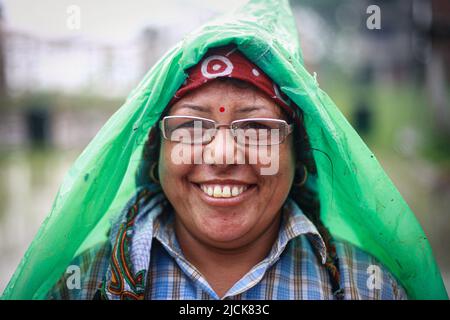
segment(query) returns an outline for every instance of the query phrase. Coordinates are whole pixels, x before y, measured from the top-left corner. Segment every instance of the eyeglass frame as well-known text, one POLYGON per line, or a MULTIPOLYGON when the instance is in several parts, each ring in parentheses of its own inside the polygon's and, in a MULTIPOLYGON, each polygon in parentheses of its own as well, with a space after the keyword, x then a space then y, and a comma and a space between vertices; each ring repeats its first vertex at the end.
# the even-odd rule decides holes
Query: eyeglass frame
MULTIPOLYGON (((164 123, 166 119, 177 118, 187 118, 197 120, 205 120, 214 124, 214 128, 209 128, 216 130, 210 141, 198 143, 200 145, 206 145, 212 142, 216 136, 217 130, 222 127, 228 127, 232 135, 234 140, 238 143, 237 137, 234 133, 235 128, 232 128, 233 124, 246 121, 263 120, 269 120, 284 124, 285 132, 282 140, 277 143, 268 145, 277 145, 282 144, 289 135, 293 132, 294 128, 294 124, 290 124, 286 121, 282 119, 268 118, 247 118, 234 120, 228 124, 222 124, 218 123, 214 120, 206 118, 194 116, 175 115, 173 116, 166 116, 162 118, 159 122, 159 127, 162 133, 163 138, 167 140, 173 142, 182 143, 184 142, 178 141, 174 141, 170 139, 166 136, 165 125, 164 123)), ((184 143, 185 144, 195 145, 197 143, 184 143)))

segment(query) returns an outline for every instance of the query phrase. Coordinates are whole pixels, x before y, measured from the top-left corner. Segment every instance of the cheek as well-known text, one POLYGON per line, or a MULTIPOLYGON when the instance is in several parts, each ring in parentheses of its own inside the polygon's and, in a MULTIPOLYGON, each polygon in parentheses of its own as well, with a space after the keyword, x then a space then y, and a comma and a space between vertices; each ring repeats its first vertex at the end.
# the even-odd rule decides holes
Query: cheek
POLYGON ((284 148, 283 152, 280 152, 281 156, 280 157, 280 164, 283 164, 279 167, 284 171, 284 175, 289 179, 287 180, 292 181, 294 177, 295 171, 295 161, 296 163, 295 155, 292 143, 289 139, 289 143, 288 143, 282 147, 284 148))
POLYGON ((278 165, 278 171, 272 176, 268 176, 269 179, 272 180, 272 185, 274 186, 276 194, 283 194, 287 195, 289 191, 293 181, 295 172, 295 159, 291 144, 289 143, 279 145, 279 156, 277 157, 278 165))
POLYGON ((164 140, 161 144, 158 169, 159 169, 159 175, 161 183, 163 189, 168 191, 176 185, 182 183, 183 179, 192 169, 192 165, 188 164, 180 164, 174 157, 174 144, 168 143, 164 140))

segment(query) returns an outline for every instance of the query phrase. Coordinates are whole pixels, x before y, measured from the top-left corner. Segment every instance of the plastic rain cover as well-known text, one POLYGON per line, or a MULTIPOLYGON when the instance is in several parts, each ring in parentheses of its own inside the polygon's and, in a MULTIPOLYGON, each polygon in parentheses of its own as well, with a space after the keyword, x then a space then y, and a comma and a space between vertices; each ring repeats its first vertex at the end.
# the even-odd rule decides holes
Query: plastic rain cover
POLYGON ((253 0, 234 12, 214 20, 188 35, 155 64, 117 112, 112 116, 78 158, 64 179, 50 213, 26 253, 3 294, 3 299, 44 299, 48 291, 62 275, 74 256, 96 243, 106 240, 111 218, 119 213, 136 188, 135 174, 142 155, 142 149, 149 130, 186 77, 185 70, 197 63, 209 48, 234 43, 239 50, 270 76, 303 111, 305 124, 312 148, 323 151, 313 153, 318 170, 317 186, 321 204, 321 217, 334 236, 347 240, 378 258, 400 281, 411 299, 444 299, 448 298, 428 241, 414 215, 376 159, 333 102, 319 87, 313 76, 305 69, 292 13, 287 0, 274 1, 253 0))

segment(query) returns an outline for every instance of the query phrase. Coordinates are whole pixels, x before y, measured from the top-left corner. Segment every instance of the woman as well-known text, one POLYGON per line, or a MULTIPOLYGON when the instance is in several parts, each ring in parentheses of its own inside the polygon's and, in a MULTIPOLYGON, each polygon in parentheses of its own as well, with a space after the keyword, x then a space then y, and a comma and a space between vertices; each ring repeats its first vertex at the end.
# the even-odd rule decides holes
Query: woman
POLYGON ((239 13, 234 14, 237 21, 214 23, 188 37, 149 73, 124 106, 108 123, 77 162, 71 173, 73 178, 62 186, 55 205, 55 212, 43 228, 5 293, 7 297, 25 297, 23 290, 28 276, 32 297, 73 299, 399 299, 423 297, 415 284, 419 284, 427 297, 444 297, 444 291, 426 239, 406 205, 371 154, 302 66, 288 6, 252 1, 239 13), (25 271, 38 263, 53 267, 32 277, 25 271), (113 219, 108 239, 101 238, 108 226, 107 221, 120 206, 122 213, 113 219), (416 271, 426 265, 431 267, 424 280, 416 271), (79 284, 67 267, 78 267, 79 284), (416 245, 422 246, 412 261, 408 254, 416 249, 416 245), (130 184, 131 175, 136 172, 136 186, 130 184), (132 195, 123 208, 123 198, 132 195), (400 276, 401 286, 392 272, 400 276), (64 207, 69 213, 59 214, 64 207))
POLYGON ((189 71, 186 84, 179 90, 165 112, 158 129, 152 128, 147 145, 143 173, 148 173, 154 183, 161 185, 162 194, 153 195, 151 186, 142 188, 137 194, 147 194, 134 200, 125 210, 109 242, 79 257, 71 264, 76 265, 86 256, 95 258, 82 266, 81 275, 89 275, 82 279, 81 291, 67 289, 67 276, 61 279, 50 297, 69 299, 92 299, 100 284, 99 298, 170 299, 340 299, 346 297, 350 299, 404 299, 405 294, 394 278, 376 260, 346 243, 337 243, 337 255, 328 233, 320 222, 318 205, 312 192, 305 187, 308 172, 315 172, 313 160, 308 158, 308 141, 295 106, 289 108, 289 102, 277 94, 277 87, 259 68, 249 61, 232 46, 211 50, 200 63, 189 71), (261 160, 251 164, 249 155, 253 149, 259 155, 265 149, 276 154, 277 172, 263 176, 261 160), (380 287, 369 289, 367 285, 367 269, 372 265, 380 267, 380 287), (281 131, 276 141, 258 139, 268 128, 281 131), (189 155, 185 163, 177 164, 176 157, 183 152, 189 155), (208 135, 207 130, 215 127, 213 121, 224 125, 208 135), (198 137, 193 136, 196 123, 200 129, 198 137), (107 258, 112 249, 117 260, 107 258), (134 234, 128 238, 123 237, 129 229, 134 234), (294 134, 290 134, 289 125, 297 129, 294 134), (158 195, 162 203, 151 203, 158 195), (203 158, 208 153, 212 155, 210 160, 203 158), (238 157, 245 161, 238 165, 238 157), (107 270, 106 275, 96 269, 107 270), (302 212, 301 205, 311 220, 302 212), (164 139, 159 138, 160 129, 164 139))

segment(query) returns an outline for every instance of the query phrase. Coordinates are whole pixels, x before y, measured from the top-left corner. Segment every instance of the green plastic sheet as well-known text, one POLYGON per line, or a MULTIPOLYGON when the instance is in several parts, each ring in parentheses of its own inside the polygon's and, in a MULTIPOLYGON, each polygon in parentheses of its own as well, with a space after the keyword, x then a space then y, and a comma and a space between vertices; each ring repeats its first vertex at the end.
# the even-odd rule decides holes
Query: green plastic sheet
POLYGON ((347 240, 378 258, 396 277, 406 289, 409 299, 448 299, 446 291, 428 241, 414 215, 376 159, 333 102, 319 87, 313 76, 305 69, 298 39, 297 31, 288 1, 253 0, 236 11, 212 21, 187 36, 164 56, 145 76, 120 109, 112 116, 78 158, 66 176, 59 190, 50 213, 26 253, 3 294, 3 299, 44 299, 48 291, 65 271, 71 260, 82 251, 101 241, 105 241, 111 219, 119 213, 136 188, 135 174, 141 159, 142 149, 149 130, 186 77, 185 70, 197 63, 209 48, 234 43, 242 53, 264 70, 304 112, 305 125, 312 148, 322 151, 313 154, 318 170, 317 186, 321 203, 321 217, 334 236, 347 240))

